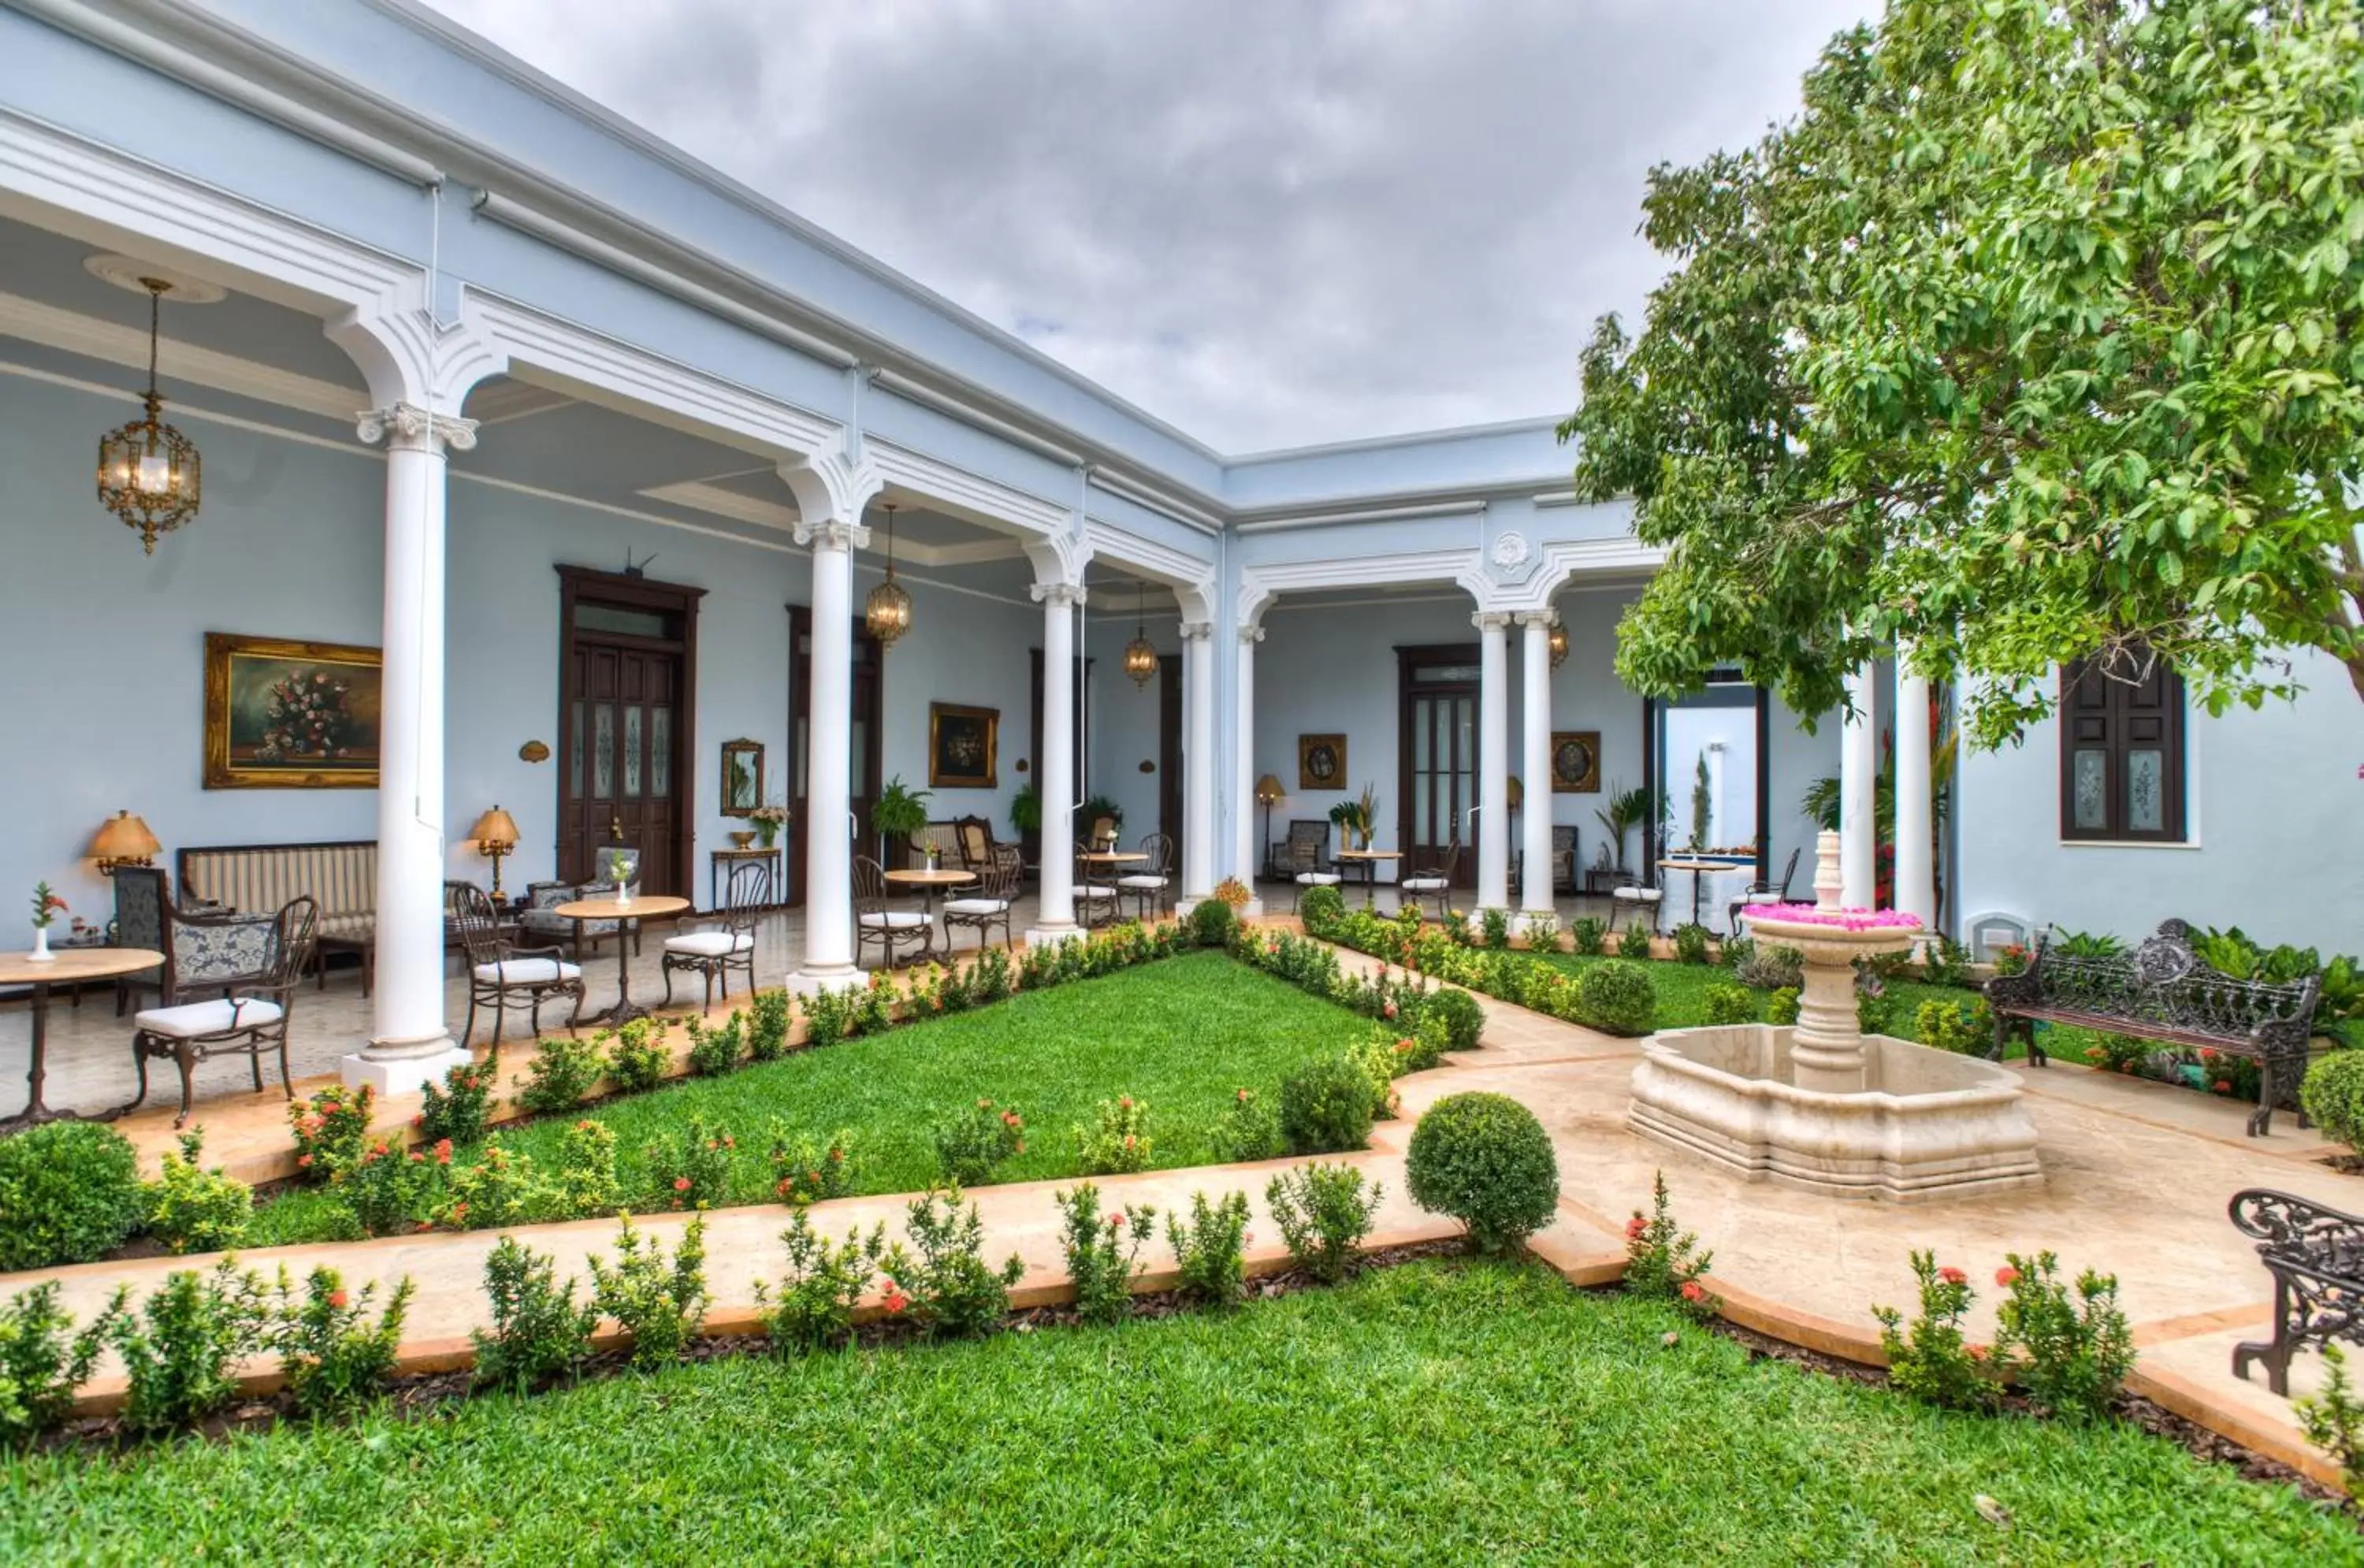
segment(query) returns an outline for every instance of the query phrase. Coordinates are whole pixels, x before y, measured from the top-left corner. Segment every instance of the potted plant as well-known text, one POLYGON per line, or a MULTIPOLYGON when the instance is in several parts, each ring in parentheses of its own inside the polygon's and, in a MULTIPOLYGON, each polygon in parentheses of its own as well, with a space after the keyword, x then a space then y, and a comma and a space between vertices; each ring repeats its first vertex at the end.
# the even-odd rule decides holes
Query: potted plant
MULTIPOLYGON (((1104 820, 1110 825, 1106 847, 1112 848, 1115 842, 1115 831, 1122 827, 1124 817, 1123 807, 1107 795, 1095 795, 1085 801, 1077 811, 1078 841, 1088 841, 1096 825, 1104 820)), ((1103 847, 1096 844, 1092 848, 1103 847)))
POLYGON ((771 850, 787 819, 787 812, 784 804, 769 803, 751 810, 747 818, 753 826, 753 833, 763 848, 771 850))
POLYGON ((898 844, 909 847, 912 838, 928 824, 928 806, 931 791, 911 789, 897 775, 891 778, 871 807, 871 827, 881 840, 880 862, 886 864, 886 845, 898 844))
POLYGON ((1338 802, 1330 808, 1329 818, 1340 830, 1342 849, 1369 848, 1376 821, 1377 800, 1374 784, 1366 784, 1359 796, 1338 802))
POLYGON ((1608 846, 1613 846, 1615 863, 1613 870, 1622 875, 1625 871, 1624 855, 1627 834, 1646 820, 1650 804, 1647 790, 1638 787, 1628 790, 1612 783, 1606 806, 1595 812, 1607 836, 1608 846))
POLYGON ((1008 810, 1009 822, 1019 838, 1023 862, 1031 867, 1040 862, 1040 836, 1042 825, 1042 801, 1036 784, 1031 779, 1021 784, 1010 798, 1008 810))

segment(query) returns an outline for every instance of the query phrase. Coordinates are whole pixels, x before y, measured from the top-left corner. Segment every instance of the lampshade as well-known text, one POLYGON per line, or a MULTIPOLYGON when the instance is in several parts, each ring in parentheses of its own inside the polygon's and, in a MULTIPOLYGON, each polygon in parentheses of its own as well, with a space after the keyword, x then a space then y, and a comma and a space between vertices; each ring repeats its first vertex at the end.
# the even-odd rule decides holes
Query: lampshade
POLYGON ((1258 803, 1270 805, 1283 797, 1285 791, 1279 779, 1274 774, 1266 773, 1258 780, 1254 791, 1254 798, 1258 803))
POLYGON ((497 847, 505 851, 513 849, 519 840, 519 830, 512 817, 496 805, 480 816, 471 831, 470 837, 483 849, 497 847))
POLYGON ((1520 778, 1512 774, 1507 781, 1507 804, 1511 809, 1517 809, 1522 806, 1523 798, 1523 789, 1520 778))
POLYGON ((91 856, 104 861, 144 861, 161 852, 162 846, 142 817, 119 810, 117 816, 105 821, 95 836, 90 848, 91 856))

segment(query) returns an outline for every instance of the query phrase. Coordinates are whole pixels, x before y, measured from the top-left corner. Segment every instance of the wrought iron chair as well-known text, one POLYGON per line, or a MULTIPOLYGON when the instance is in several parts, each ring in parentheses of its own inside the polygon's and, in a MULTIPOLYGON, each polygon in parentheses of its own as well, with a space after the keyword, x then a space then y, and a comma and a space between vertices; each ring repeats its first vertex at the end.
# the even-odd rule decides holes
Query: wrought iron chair
MULTIPOLYGON (((262 1057, 266 1051, 276 1051, 285 1095, 292 1100, 292 1082, 286 1051, 286 1033, 305 968, 313 957, 318 916, 315 900, 299 895, 271 917, 259 972, 232 985, 223 996, 143 1010, 136 1015, 132 1048, 138 1073, 138 1092, 130 1106, 144 1103, 148 1093, 150 1058, 173 1060, 181 1081, 181 1103, 173 1126, 184 1126, 192 1107, 194 1071, 199 1062, 217 1056, 247 1055, 255 1091, 263 1090, 262 1057)), ((251 917, 185 915, 180 918, 186 929, 232 929, 251 925, 251 917)))
POLYGON ((447 920, 465 955, 470 984, 469 1007, 461 1044, 469 1043, 479 1005, 490 1005, 495 1011, 495 1046, 502 1040, 507 997, 521 994, 529 999, 530 1026, 539 1038, 539 1009, 549 996, 572 996, 574 1005, 566 1025, 570 1036, 575 1032, 585 995, 582 967, 563 957, 565 950, 555 944, 543 947, 519 947, 505 934, 488 895, 472 883, 446 883, 447 920))
POLYGON ((1110 877, 1110 867, 1092 863, 1082 858, 1087 851, 1079 848, 1075 864, 1074 896, 1077 922, 1087 929, 1115 922, 1121 915, 1120 890, 1110 877))
POLYGON ((998 846, 992 833, 990 823, 984 817, 973 815, 954 818, 952 827, 954 842, 963 868, 982 874, 995 863, 998 846))
POLYGON ((1005 948, 1012 944, 1012 914, 1023 873, 1022 851, 1014 844, 995 844, 991 864, 981 872, 978 890, 947 901, 942 909, 950 949, 949 930, 955 926, 976 929, 980 951, 987 945, 988 929, 997 923, 1003 929, 1005 948))
POLYGON ((728 976, 734 970, 746 975, 748 991, 753 991, 757 926, 764 911, 772 902, 772 864, 767 861, 742 861, 734 865, 726 883, 724 907, 697 928, 665 939, 660 963, 665 984, 665 1006, 673 1005, 673 980, 677 970, 699 973, 703 980, 705 1006, 711 1007, 718 984, 723 999, 728 1000, 728 976))
POLYGON ((1139 847, 1147 858, 1128 873, 1116 878, 1120 896, 1131 896, 1138 901, 1143 920, 1149 920, 1168 903, 1171 887, 1171 872, 1175 844, 1171 835, 1155 831, 1143 837, 1139 847))
POLYGON ((1451 890, 1462 848, 1457 834, 1441 854, 1423 862, 1415 862, 1399 885, 1399 895, 1417 904, 1426 898, 1434 898, 1436 906, 1435 917, 1441 921, 1448 918, 1451 890))
POLYGON ((895 967, 898 948, 910 945, 916 956, 932 947, 933 933, 925 912, 898 906, 891 896, 883 868, 873 857, 855 856, 853 866, 857 964, 863 946, 875 941, 880 947, 886 967, 895 967))
POLYGON ((1789 901, 1790 885, 1799 862, 1801 846, 1793 846, 1779 881, 1760 880, 1750 883, 1742 894, 1730 902, 1727 912, 1727 930, 1735 934, 1740 931, 1739 919, 1744 911, 1751 906, 1785 903, 1789 901))
POLYGON ((1626 915, 1628 927, 1646 910, 1653 934, 1660 929, 1664 890, 1657 878, 1634 875, 1620 877, 1611 893, 1612 906, 1610 929, 1616 930, 1620 917, 1626 915))

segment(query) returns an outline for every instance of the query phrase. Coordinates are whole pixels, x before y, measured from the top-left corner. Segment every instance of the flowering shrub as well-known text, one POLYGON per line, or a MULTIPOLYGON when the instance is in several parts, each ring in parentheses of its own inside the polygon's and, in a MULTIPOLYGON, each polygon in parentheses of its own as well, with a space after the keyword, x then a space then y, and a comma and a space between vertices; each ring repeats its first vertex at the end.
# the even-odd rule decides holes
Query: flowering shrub
POLYGON ((2327 1052, 2308 1069, 2300 1089, 2300 1103, 2309 1118, 2318 1125, 2325 1136, 2347 1145, 2352 1151, 2364 1154, 2364 1049, 2343 1049, 2327 1052))
POLYGON ((552 1187, 552 1207, 563 1218, 585 1218, 615 1212, 619 1200, 615 1134, 607 1125, 585 1118, 569 1127, 560 1135, 557 1173, 552 1187))
POLYGON ((73 1319, 58 1306, 60 1284, 51 1280, 14 1296, 0 1310, 0 1446, 17 1447, 62 1422, 70 1412, 75 1389, 89 1379, 125 1307, 119 1294, 97 1318, 69 1338, 73 1319))
POLYGON ((750 1002, 750 1022, 747 1035, 750 1059, 758 1063, 777 1060, 787 1053, 791 1007, 789 994, 783 988, 758 990, 750 1002))
POLYGON ((371 1140, 357 1162, 340 1178, 338 1189, 364 1235, 385 1236, 426 1229, 440 1209, 445 1179, 452 1158, 451 1144, 446 1140, 428 1150, 407 1149, 399 1140, 371 1140))
POLYGON ((1335 925, 1346 913, 1343 894, 1334 886, 1319 885, 1307 889, 1299 900, 1299 913, 1301 924, 1309 933, 1320 933, 1335 925))
POLYGON ((149 1187, 148 1229, 173 1253, 222 1251, 238 1245, 253 1211, 251 1187, 226 1175, 219 1166, 208 1172, 199 1166, 204 1129, 198 1127, 179 1135, 177 1153, 169 1150, 162 1154, 161 1178, 149 1187))
POLYGON ((1473 1249, 1482 1252, 1507 1252, 1550 1221, 1556 1210, 1559 1175, 1550 1140, 1532 1111, 1505 1095, 1464 1092, 1442 1098, 1422 1116, 1408 1147, 1407 1172, 1409 1194, 1421 1207, 1459 1219, 1466 1225, 1473 1249))
POLYGON ((853 1169, 850 1133, 841 1129, 823 1144, 803 1134, 792 1137, 784 1124, 775 1118, 772 1125, 769 1151, 775 1197, 797 1208, 810 1203, 844 1196, 853 1189, 853 1169))
POLYGON ((1243 1249, 1253 1239, 1247 1229, 1249 1208, 1246 1195, 1234 1190, 1211 1205, 1203 1192, 1193 1194, 1190 1216, 1186 1221, 1178 1213, 1166 1216, 1166 1237, 1177 1261, 1182 1293, 1199 1304, 1221 1308, 1234 1306, 1244 1295, 1243 1249))
MULTIPOLYGON (((109 1339, 128 1384, 122 1422, 132 1432, 155 1433, 195 1425, 229 1403, 238 1392, 232 1369, 266 1346, 273 1319, 262 1279, 252 1271, 240 1271, 231 1258, 225 1256, 208 1276, 191 1271, 173 1272, 136 1312, 118 1311, 113 1318, 109 1339)), ((117 1307, 128 1302, 128 1285, 114 1297, 117 1307)))
POLYGON ((499 1229, 534 1221, 554 1206, 554 1195, 540 1181, 530 1156, 489 1143, 479 1151, 474 1164, 452 1168, 440 1222, 450 1229, 499 1229))
POLYGON ((1330 1153, 1366 1146, 1373 1118, 1374 1093, 1369 1076, 1353 1058, 1342 1055, 1319 1059, 1300 1065, 1284 1080, 1280 1094, 1280 1128, 1290 1152, 1301 1154, 1330 1153))
POLYGON ((303 1301, 294 1302, 288 1273, 283 1266, 278 1276, 278 1338, 283 1374, 300 1411, 314 1416, 351 1412, 380 1390, 392 1373, 414 1284, 407 1275, 399 1282, 374 1325, 366 1319, 377 1288, 374 1283, 350 1293, 337 1270, 317 1266, 307 1278, 303 1301))
POLYGON ((883 1033, 892 1027, 895 995, 892 979, 883 972, 875 972, 867 986, 846 992, 851 1004, 850 1027, 853 1035, 864 1037, 883 1033))
POLYGON ((1106 1324, 1122 1320, 1131 1314, 1131 1282, 1139 1271, 1138 1257, 1142 1246, 1154 1231, 1154 1209, 1145 1205, 1102 1214, 1098 1187, 1087 1181, 1072 1191, 1054 1194, 1062 1216, 1061 1236, 1066 1268, 1075 1286, 1077 1313, 1087 1323, 1106 1324))
POLYGON ((1227 948, 1239 928, 1236 911, 1232 905, 1221 899, 1209 898, 1196 905, 1188 917, 1192 941, 1199 948, 1227 948))
POLYGON ((1278 1118, 1253 1090, 1241 1086, 1225 1107, 1213 1133, 1213 1149, 1219 1161, 1226 1162, 1248 1162, 1277 1157, 1285 1149, 1278 1118))
POLYGON ((1211 897, 1236 911, 1251 901, 1254 895, 1245 884, 1236 877, 1226 877, 1212 891, 1211 897))
POLYGON ((1024 1274, 1022 1261, 1013 1252, 998 1270, 988 1267, 983 1260, 983 1228, 975 1204, 963 1208, 958 1186, 930 1191, 909 1204, 905 1230, 916 1255, 897 1242, 882 1260, 888 1310, 896 1311, 898 1297, 908 1307, 913 1319, 930 1333, 942 1337, 974 1336, 995 1329, 1009 1313, 1009 1289, 1024 1274))
POLYGON ((1876 1306, 1872 1311, 1882 1326, 1881 1340, 1893 1385, 1910 1396, 1945 1407, 1972 1409, 1992 1405, 1998 1390, 1987 1373, 1990 1358, 1982 1347, 1968 1346, 1961 1326, 1973 1298, 1965 1272, 1956 1267, 1938 1268, 1930 1251, 1912 1252, 1912 1265, 1919 1285, 1919 1315, 1907 1326, 1900 1310, 1876 1306))
POLYGON ((1079 1162, 1084 1174, 1119 1174, 1137 1173, 1150 1167, 1153 1142, 1148 1129, 1149 1106, 1129 1095, 1120 1095, 1115 1101, 1099 1101, 1095 1126, 1076 1126, 1079 1162))
POLYGON ((1712 1026, 1726 1026, 1755 1022, 1757 1015, 1757 1005, 1754 993, 1740 984, 1719 984, 1709 987, 1703 996, 1705 1022, 1712 1026))
POLYGON ((870 1285, 886 1249, 884 1224, 875 1226, 866 1239, 852 1229, 842 1243, 834 1243, 813 1229, 808 1215, 799 1210, 780 1238, 786 1253, 786 1270, 775 1293, 762 1280, 754 1287, 764 1328, 776 1352, 802 1352, 840 1348, 852 1341, 852 1315, 870 1285))
POLYGON ((374 1109, 374 1091, 366 1084, 351 1090, 340 1084, 326 1087, 307 1099, 290 1102, 288 1114, 297 1152, 296 1167, 303 1179, 316 1184, 332 1180, 340 1171, 350 1168, 361 1156, 374 1109))
POLYGON ((516 1101, 525 1110, 538 1114, 560 1114, 576 1106, 605 1073, 605 1058, 598 1040, 553 1036, 540 1040, 537 1056, 524 1074, 511 1081, 521 1086, 516 1101))
POLYGON ((1696 922, 1687 922, 1677 927, 1673 934, 1673 944, 1677 960, 1681 962, 1697 965, 1706 965, 1710 960, 1710 933, 1704 926, 1696 922))
POLYGON ((1008 953, 1005 949, 988 949, 977 958, 970 971, 970 990, 974 1000, 980 1004, 998 1002, 1012 994, 1013 980, 1008 953))
POLYGON ((2352 1497, 2364 1494, 2364 1399, 2358 1398, 2347 1375, 2346 1353, 2336 1343, 2326 1341, 2321 1351, 2326 1374, 2319 1395, 2301 1397, 2294 1402, 2294 1412, 2310 1442, 2325 1451, 2341 1467, 2344 1485, 2352 1497))
POLYGON ((1511 941, 1509 916, 1506 910, 1496 908, 1482 910, 1479 918, 1480 940, 1483 946, 1489 951, 1508 951, 1511 941))
POLYGON ((1588 967, 1578 980, 1577 1020, 1605 1034, 1634 1036, 1649 1033, 1655 1019, 1656 995, 1647 971, 1630 962, 1608 961, 1588 967))
MULTIPOLYGON (((651 1016, 628 1021, 607 1047, 607 1075, 617 1093, 637 1093, 654 1088, 664 1080, 671 1067, 671 1051, 663 1042, 664 1022, 651 1016)), ((600 1031, 597 1040, 608 1041, 608 1031, 600 1031)))
POLYGON ((937 1125, 932 1133, 941 1172, 948 1183, 956 1187, 987 1184, 1001 1162, 1024 1152, 1024 1122, 1015 1108, 998 1106, 990 1098, 982 1098, 937 1125))
POLYGON ((1924 948, 1921 974, 1926 983, 1936 985, 1959 985, 1967 983, 1969 968, 1969 956, 1968 949, 1949 936, 1938 932, 1924 948))
POLYGON ((1270 1180, 1266 1190, 1267 1206, 1295 1262, 1325 1284, 1342 1279, 1372 1224, 1385 1191, 1381 1184, 1366 1184, 1362 1172, 1349 1165, 1306 1163, 1270 1180))
POLYGON ((2024 944, 2010 943, 1997 948, 1994 956, 1994 968, 1999 976, 2017 975, 2025 972, 2031 961, 2031 951, 2024 944))
POLYGON ((1795 986, 1783 986, 1772 992, 1766 1001, 1765 1019, 1768 1024, 1780 1027, 1793 1027, 1799 1019, 1801 994, 1800 988, 1795 986))
POLYGON ((1478 1044, 1484 1023, 1484 1012, 1476 1000, 1465 992, 1448 989, 1422 993, 1424 999, 1421 1006, 1422 1023, 1433 1018, 1442 1023, 1447 1032, 1444 1049, 1458 1051, 1473 1051, 1478 1044))
POLYGON ((1558 951, 1558 925, 1556 915, 1537 913, 1522 918, 1521 933, 1529 950, 1537 951, 1558 951))
POLYGON ((692 1043, 686 1060, 691 1073, 700 1076, 721 1076, 738 1068, 744 1062, 743 1013, 734 1009, 719 1029, 708 1029, 700 1018, 692 1015, 685 1023, 692 1043))
POLYGON ((1569 928, 1572 951, 1578 955, 1597 956, 1602 953, 1606 943, 1607 924, 1600 917, 1586 916, 1573 921, 1569 928))
POLYGON ((1922 1003, 1915 1014, 1915 1031, 1924 1044, 1960 1055, 1982 1054, 1992 1040, 1992 1016, 1982 997, 1965 1005, 1933 1001, 1922 1003))
POLYGON ((631 1339, 633 1365, 643 1368, 664 1365, 677 1360, 685 1345, 703 1326, 709 1297, 704 1273, 703 1218, 690 1219, 668 1264, 662 1242, 640 1233, 627 1216, 621 1218, 612 1268, 595 1254, 586 1261, 593 1277, 592 1306, 598 1313, 613 1319, 631 1339))
POLYGON ((1772 990, 1802 988, 1803 955, 1800 950, 1777 944, 1757 944, 1752 942, 1750 951, 1735 967, 1735 977, 1744 984, 1755 989, 1772 990))
POLYGON ((2134 1073, 2158 1048, 2140 1038, 2122 1033, 2103 1032, 2096 1036, 2095 1043, 2084 1050, 2085 1060, 2099 1069, 2124 1073, 2134 1073))
POLYGON ((2117 1303, 2117 1280, 2088 1269, 2076 1279, 2074 1303, 2068 1286, 2058 1280, 2057 1257, 2047 1250, 2029 1258, 2012 1253, 1995 1278, 2010 1294, 1998 1308, 1997 1354, 2013 1355, 2012 1373, 2035 1404, 2058 1418, 2087 1418, 2103 1415, 2136 1359, 2130 1329, 2117 1303))
POLYGON ((461 1144, 474 1143, 483 1138, 488 1120, 493 1088, 497 1080, 497 1052, 483 1062, 456 1065, 447 1071, 440 1089, 432 1082, 421 1086, 422 1110, 413 1123, 424 1141, 445 1140, 461 1144))
POLYGON ((589 1357, 599 1311, 590 1303, 575 1304, 575 1281, 556 1284, 553 1258, 533 1252, 511 1237, 502 1236, 488 1254, 485 1271, 485 1286, 492 1319, 491 1330, 471 1330, 476 1362, 474 1379, 478 1385, 525 1393, 574 1369, 589 1357))
POLYGON ((735 1139, 724 1129, 708 1127, 703 1118, 694 1117, 669 1140, 660 1140, 645 1145, 643 1156, 648 1173, 649 1207, 679 1210, 703 1210, 722 1205, 730 1195, 735 1158, 735 1139))
POLYGON ((1661 1171, 1655 1177, 1652 1214, 1645 1216, 1636 1208, 1624 1228, 1628 1258, 1624 1279, 1625 1288, 1635 1294, 1670 1301, 1683 1314, 1703 1323, 1714 1318, 1723 1303, 1701 1283, 1712 1261, 1712 1252, 1698 1251, 1696 1234, 1682 1230, 1671 1214, 1669 1195, 1661 1171))
POLYGON ((836 1043, 848 1037, 852 1027, 854 995, 851 989, 823 989, 804 996, 801 1004, 807 1021, 807 1044, 817 1047, 836 1043))

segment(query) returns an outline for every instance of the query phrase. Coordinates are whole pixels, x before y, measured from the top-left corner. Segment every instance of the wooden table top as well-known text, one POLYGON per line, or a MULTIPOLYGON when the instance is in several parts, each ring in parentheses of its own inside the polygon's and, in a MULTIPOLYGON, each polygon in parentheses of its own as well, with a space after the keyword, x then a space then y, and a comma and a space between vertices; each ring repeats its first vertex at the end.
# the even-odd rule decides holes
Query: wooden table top
POLYGON ((976 880, 976 873, 951 868, 931 871, 921 868, 886 870, 883 874, 887 882, 905 885, 939 886, 959 885, 976 880))
POLYGON ((550 912, 563 917, 578 920, 660 917, 686 910, 691 906, 689 900, 680 896, 642 895, 627 902, 610 898, 597 898, 574 901, 554 906, 550 912))
POLYGON ((165 962, 162 952, 140 949, 100 947, 74 949, 52 948, 50 961, 34 962, 27 951, 0 953, 0 984, 42 984, 115 977, 157 967, 165 962))
POLYGON ((776 844, 767 847, 760 845, 734 846, 709 850, 709 855, 714 858, 745 858, 776 856, 782 852, 782 846, 776 844))
POLYGON ((1361 849, 1357 850, 1339 850, 1333 858, 1341 860, 1368 860, 1374 861, 1401 859, 1403 852, 1385 850, 1361 849))
POLYGON ((1146 852, 1135 851, 1084 851, 1076 856, 1079 861, 1095 864, 1135 863, 1147 861, 1149 857, 1146 852))
POLYGON ((1755 862, 1746 860, 1696 860, 1685 858, 1663 858, 1657 862, 1660 868, 1684 872, 1720 872, 1753 869, 1755 862))

